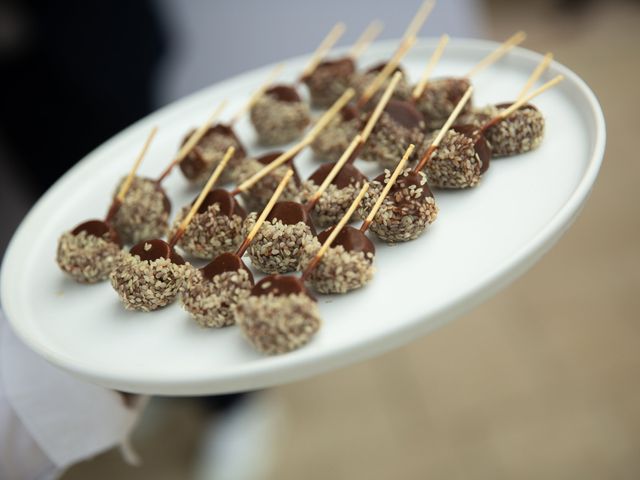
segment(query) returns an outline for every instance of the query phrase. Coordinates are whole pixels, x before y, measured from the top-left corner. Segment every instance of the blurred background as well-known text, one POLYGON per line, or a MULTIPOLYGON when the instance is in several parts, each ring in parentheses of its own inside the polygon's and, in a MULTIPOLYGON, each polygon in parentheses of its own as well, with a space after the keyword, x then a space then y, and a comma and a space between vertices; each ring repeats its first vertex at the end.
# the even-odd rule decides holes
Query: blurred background
MULTIPOLYGON (((640 219, 640 208, 632 193, 640 173, 636 141, 640 95, 635 87, 640 70, 640 4, 630 1, 541 0, 534 2, 499 0, 441 0, 420 36, 453 35, 501 40, 520 28, 529 33, 525 48, 549 52, 584 78, 602 102, 608 129, 607 153, 600 177, 582 215, 554 249, 528 273, 484 305, 434 333, 382 357, 301 382, 246 396, 211 399, 153 398, 132 441, 145 463, 130 468, 114 450, 70 469, 62 479, 334 479, 510 478, 640 479, 640 219)), ((30 206, 64 171, 109 137, 156 108, 204 86, 251 68, 310 51, 338 19, 350 27, 340 44, 350 44, 373 17, 386 22, 382 38, 399 37, 420 0, 371 1, 219 0, 166 0, 90 2, 5 1, 0 2, 0 253, 30 206)))

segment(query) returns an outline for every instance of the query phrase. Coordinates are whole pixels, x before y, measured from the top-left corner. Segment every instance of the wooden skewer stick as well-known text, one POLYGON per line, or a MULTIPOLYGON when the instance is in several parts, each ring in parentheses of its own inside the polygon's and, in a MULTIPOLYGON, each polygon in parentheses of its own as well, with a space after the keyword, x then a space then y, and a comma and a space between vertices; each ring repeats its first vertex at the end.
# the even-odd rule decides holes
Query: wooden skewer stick
POLYGON ((518 31, 512 36, 500 45, 498 48, 488 55, 477 64, 467 73, 466 77, 471 77, 495 62, 503 56, 510 50, 522 42, 526 39, 526 33, 523 31, 518 31))
POLYGON ((310 138, 312 142, 323 128, 324 129, 335 116, 351 99, 355 94, 355 90, 352 88, 348 88, 341 96, 320 118, 306 135, 305 138, 310 138))
POLYGON ((327 35, 317 48, 307 65, 300 76, 300 79, 303 79, 314 72, 318 65, 333 46, 342 35, 346 29, 346 28, 343 22, 338 22, 327 35))
POLYGON ((288 150, 275 159, 266 166, 249 178, 245 180, 230 193, 234 195, 248 190, 256 183, 265 176, 288 161, 303 149, 312 143, 320 132, 346 104, 353 96, 355 92, 351 87, 343 93, 343 94, 320 118, 311 130, 306 134, 304 138, 288 150))
POLYGON ((418 172, 427 164, 433 153, 439 146, 442 140, 457 118, 464 106, 470 98, 473 91, 473 87, 469 86, 462 98, 461 98, 443 126, 439 131, 435 139, 426 151, 415 167, 414 171, 418 172))
POLYGON ((235 189, 231 191, 231 195, 237 195, 238 193, 245 192, 249 189, 262 178, 290 160, 298 153, 311 143, 309 139, 304 139, 295 145, 275 159, 263 168, 247 179, 238 185, 235 189))
POLYGON ((249 232, 236 252, 237 257, 242 257, 262 225, 268 216, 284 190, 294 173, 293 169, 290 167, 281 180, 266 206, 264 208, 250 232, 249 232))
POLYGON ((524 96, 531 88, 544 72, 548 67, 553 59, 553 54, 550 52, 548 52, 537 66, 529 78, 520 92, 517 97, 518 99, 524 96))
POLYGON ((419 81, 414 88, 412 94, 412 98, 415 100, 421 96, 434 69, 440 59, 449 40, 449 36, 445 34, 441 36, 441 37, 419 81))
POLYGON ((316 191, 307 201, 304 206, 305 210, 309 211, 313 208, 324 192, 328 187, 347 161, 349 160, 353 152, 361 143, 361 135, 357 134, 353 139, 322 183, 316 191))
POLYGON ((379 118, 384 110, 402 76, 402 72, 396 72, 389 83, 382 96, 368 120, 361 134, 362 140, 362 144, 366 143, 379 118))
POLYGON ((479 133, 483 133, 489 128, 505 119, 521 107, 530 101, 530 100, 556 85, 564 79, 564 75, 559 75, 547 82, 540 87, 524 97, 519 99, 509 107, 503 110, 492 119, 486 123, 479 129, 479 133))
POLYGON ((417 36, 420 29, 421 29, 432 10, 435 5, 435 0, 426 0, 421 6, 414 16, 412 20, 407 28, 403 37, 403 39, 406 39, 417 36))
POLYGON ((379 20, 372 21, 350 49, 348 56, 356 61, 370 45, 376 37, 380 34, 383 29, 383 23, 379 20))
POLYGON ((158 129, 157 127, 153 127, 135 161, 128 175, 122 184, 108 211, 105 222, 109 223, 115 215, 122 204, 135 176, 136 173, 142 161, 145 156, 152 141, 156 134, 158 129))
POLYGON ((188 213, 182 221, 168 244, 173 248, 179 240, 184 234, 193 217, 202 204, 205 198, 212 188, 222 173, 223 170, 235 152, 235 148, 233 146, 229 146, 224 156, 212 174, 188 213))
POLYGON ((363 107, 379 89, 387 78, 395 71, 402 59, 414 45, 416 41, 416 37, 411 37, 402 43, 394 55, 374 79, 365 89, 358 102, 358 107, 363 107))
POLYGON ((369 183, 365 183, 347 211, 336 226, 334 227, 329 236, 316 254, 309 263, 303 272, 301 278, 303 281, 308 275, 317 265, 320 261, 322 257, 329 248, 335 239, 354 213, 368 189, 369 187, 369 183))
POLYGON ((401 160, 396 167, 389 180, 383 189, 370 211, 360 228, 360 231, 364 233, 368 230, 384 200, 395 183, 398 177, 402 172, 406 163, 413 152, 415 147, 415 144, 410 144, 403 156, 401 160))
POLYGON ((205 123, 204 123, 194 132, 180 149, 178 153, 173 160, 161 174, 156 181, 156 183, 160 184, 171 171, 175 165, 179 164, 191 151, 197 144, 205 134, 209 128, 216 120, 226 106, 228 100, 224 99, 212 113, 205 123))
POLYGON ((228 125, 234 125, 245 113, 249 111, 264 94, 268 87, 271 86, 274 81, 280 74, 284 66, 284 63, 280 63, 272 70, 267 78, 259 88, 254 92, 250 98, 233 116, 228 125))

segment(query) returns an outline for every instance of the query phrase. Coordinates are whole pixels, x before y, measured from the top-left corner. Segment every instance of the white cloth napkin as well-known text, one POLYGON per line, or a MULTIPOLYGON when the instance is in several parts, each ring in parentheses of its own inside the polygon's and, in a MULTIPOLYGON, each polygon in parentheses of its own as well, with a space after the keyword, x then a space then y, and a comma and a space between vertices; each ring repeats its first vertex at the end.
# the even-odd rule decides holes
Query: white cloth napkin
POLYGON ((118 445, 126 447, 128 437, 146 402, 138 402, 135 407, 127 407, 119 393, 84 382, 53 366, 30 350, 15 336, 0 310, 0 479, 53 478, 51 468, 47 469, 45 458, 59 471, 90 457, 118 445), (21 458, 27 460, 34 468, 19 464, 21 458), (11 451, 11 460, 6 459, 11 451))

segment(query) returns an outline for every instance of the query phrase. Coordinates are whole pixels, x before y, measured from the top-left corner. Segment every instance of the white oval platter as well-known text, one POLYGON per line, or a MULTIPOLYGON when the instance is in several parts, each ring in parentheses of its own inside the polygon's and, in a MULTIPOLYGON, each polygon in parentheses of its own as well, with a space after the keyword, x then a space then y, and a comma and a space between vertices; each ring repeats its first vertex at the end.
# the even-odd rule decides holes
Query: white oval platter
MULTIPOLYGON (((546 137, 540 149, 521 156, 495 160, 477 187, 468 191, 434 192, 441 211, 437 220, 417 241, 391 247, 377 242, 376 277, 366 288, 342 296, 318 297, 324 325, 310 344, 290 354, 266 357, 254 352, 235 327, 218 330, 199 328, 177 303, 160 311, 144 314, 125 311, 108 282, 91 286, 77 285, 58 270, 54 260, 58 235, 86 219, 103 216, 115 183, 129 168, 151 127, 157 125, 160 130, 140 171, 155 177, 175 152, 185 132, 203 121, 222 98, 229 99, 228 115, 241 105, 266 77, 272 65, 223 81, 154 112, 103 144, 72 168, 38 201, 18 229, 4 258, 1 275, 1 303, 16 333, 27 345, 52 363, 88 381, 128 392, 171 395, 210 394, 244 391, 294 381, 381 354, 425 334, 483 301, 525 271, 559 238, 579 212, 597 176, 604 153, 606 128, 600 106, 588 86, 567 68, 554 61, 543 80, 562 73, 566 80, 534 101, 546 117, 546 137)), ((476 105, 512 100, 542 56, 517 47, 498 63, 474 78, 476 105)), ((453 39, 446 50, 434 76, 461 75, 498 44, 488 41, 453 39)), ((425 38, 414 47, 403 63, 410 79, 417 79, 437 41, 425 38)), ((197 194, 176 170, 165 184, 175 211, 197 194)), ((371 46, 359 63, 365 66, 389 58, 397 42, 382 42, 371 46)), ((238 124, 237 131, 252 153, 263 152, 246 117, 238 124)), ((307 150, 295 162, 304 177, 311 173, 319 164, 307 150)), ((307 57, 287 59, 284 80, 293 80, 307 57)), ((366 174, 376 173, 376 166, 358 163, 366 174)))

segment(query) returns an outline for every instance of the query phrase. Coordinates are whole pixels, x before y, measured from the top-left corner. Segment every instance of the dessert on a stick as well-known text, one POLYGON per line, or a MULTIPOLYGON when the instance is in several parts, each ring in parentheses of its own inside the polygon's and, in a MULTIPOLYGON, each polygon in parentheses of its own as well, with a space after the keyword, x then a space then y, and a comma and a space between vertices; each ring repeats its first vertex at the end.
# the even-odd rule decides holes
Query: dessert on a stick
MULTIPOLYGON (((188 180, 196 184, 204 184, 230 145, 236 150, 234 156, 230 161, 219 183, 226 183, 234 179, 235 170, 246 156, 247 152, 238 136, 233 129, 235 125, 252 107, 264 94, 267 89, 281 72, 283 65, 279 64, 271 72, 263 84, 254 92, 243 106, 234 114, 229 122, 210 122, 198 140, 188 151, 179 163, 181 171, 188 180)), ((184 142, 188 142, 192 134, 193 130, 185 138, 184 142)))
MULTIPOLYGON (((541 144, 544 134, 545 121, 543 114, 533 105, 528 103, 523 105, 504 120, 491 126, 484 131, 484 135, 491 147, 493 157, 501 157, 514 155, 527 152, 536 148, 541 144)), ((547 53, 530 77, 516 99, 523 98, 546 69, 554 57, 551 53, 547 53)), ((489 108, 486 120, 509 107, 511 103, 502 103, 489 108)))
MULTIPOLYGON (((392 183, 389 194, 382 201, 375 216, 368 223, 368 228, 382 240, 390 244, 408 241, 415 239, 437 218, 438 208, 432 193, 427 184, 427 178, 425 174, 410 168, 404 168, 399 174, 398 179, 392 182, 392 172, 387 170, 371 181, 371 187, 361 206, 361 213, 363 217, 372 209, 387 184, 392 183)), ((411 156, 414 146, 410 144, 403 156, 403 162, 411 156)))
POLYGON ((96 283, 107 279, 122 252, 122 243, 120 237, 112 224, 113 218, 121 207, 130 188, 136 172, 141 163, 158 128, 153 128, 129 173, 121 185, 112 203, 104 220, 94 219, 83 222, 70 231, 63 233, 58 242, 56 254, 56 261, 62 271, 69 275, 76 281, 82 283, 96 283))
MULTIPOLYGON (((277 145, 289 143, 301 137, 311 121, 311 114, 308 106, 303 100, 297 91, 294 85, 277 84, 269 86, 250 109, 250 115, 251 121, 258 135, 260 142, 265 145, 277 145)), ((344 24, 338 22, 321 43, 301 74, 302 78, 311 75, 319 63, 343 33, 345 29, 344 24)))
POLYGON ((134 244, 144 239, 164 237, 167 233, 169 217, 171 212, 171 203, 162 185, 163 182, 173 170, 188 154, 206 132, 209 126, 213 124, 224 108, 226 101, 222 101, 215 109, 205 123, 196 130, 158 177, 154 179, 146 177, 136 176, 132 180, 130 189, 121 207, 113 217, 113 225, 124 244, 134 244))
POLYGON ((352 83, 352 77, 356 72, 356 64, 357 60, 379 34, 382 29, 382 22, 375 20, 370 24, 350 49, 347 55, 339 58, 321 61, 310 74, 301 77, 301 81, 305 83, 309 90, 312 106, 316 108, 327 108, 337 100, 352 83))
MULTIPOLYGON (((244 209, 228 191, 222 188, 212 188, 206 195, 177 244, 184 252, 196 258, 211 259, 224 252, 229 252, 235 250, 242 240, 242 226, 247 213, 244 209)), ((182 221, 189 213, 194 203, 183 207, 175 219, 170 236, 178 229, 182 221)), ((234 148, 230 145, 222 160, 227 166, 234 157, 234 148)))

